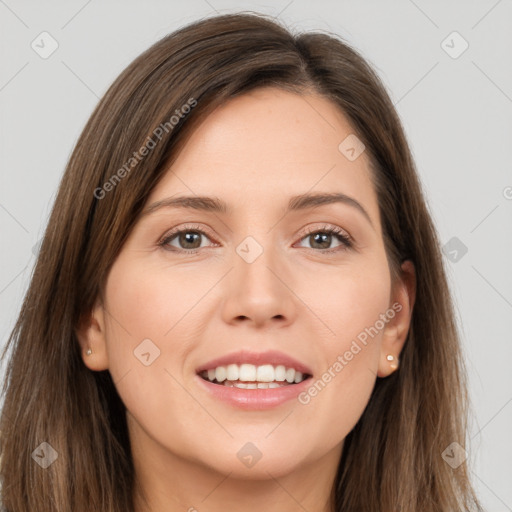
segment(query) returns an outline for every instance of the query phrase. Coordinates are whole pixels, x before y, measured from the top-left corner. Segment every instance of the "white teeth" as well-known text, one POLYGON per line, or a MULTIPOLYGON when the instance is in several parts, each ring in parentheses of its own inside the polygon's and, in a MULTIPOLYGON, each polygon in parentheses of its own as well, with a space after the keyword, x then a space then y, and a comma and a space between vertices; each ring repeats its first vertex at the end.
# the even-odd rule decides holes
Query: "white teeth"
MULTIPOLYGON (((231 382, 227 380, 223 384, 228 387, 235 387, 245 389, 256 389, 256 384, 248 384, 240 381, 236 382, 231 382)), ((257 388, 260 389, 276 388, 284 386, 284 384, 280 384, 276 382, 270 382, 268 383, 257 383, 257 388)))
POLYGON ((256 368, 254 365, 250 364, 242 364, 239 368, 239 380, 244 381, 255 381, 256 379, 256 368))
POLYGON ((285 366, 281 365, 280 365, 275 368, 275 380, 279 382, 281 382, 285 380, 286 378, 286 370, 285 366))
POLYGON ((239 379, 239 369, 237 365, 235 364, 231 364, 227 366, 227 380, 231 381, 235 381, 239 379))
POLYGON ((292 368, 288 368, 286 371, 286 381, 290 383, 293 383, 295 378, 295 370, 292 368))
POLYGON ((262 389, 279 387, 283 385, 302 382, 306 376, 301 372, 292 368, 287 368, 283 365, 279 365, 275 366, 268 364, 257 366, 250 364, 230 364, 226 366, 221 366, 202 372, 202 376, 210 381, 224 382, 228 386, 233 386, 248 389, 262 389), (259 383, 263 384, 260 387, 259 383))
POLYGON ((222 382, 227 379, 226 378, 227 375, 226 368, 222 366, 215 368, 215 377, 218 382, 222 382))
POLYGON ((264 366, 259 366, 257 369, 257 376, 256 380, 260 382, 271 382, 275 380, 274 373, 274 369, 272 365, 262 365, 264 366))

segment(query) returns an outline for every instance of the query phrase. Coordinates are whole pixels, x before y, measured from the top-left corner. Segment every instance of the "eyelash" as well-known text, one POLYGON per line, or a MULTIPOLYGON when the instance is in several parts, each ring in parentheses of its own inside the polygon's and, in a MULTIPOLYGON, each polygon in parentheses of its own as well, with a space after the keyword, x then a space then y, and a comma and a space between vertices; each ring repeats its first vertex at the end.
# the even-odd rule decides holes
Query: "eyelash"
POLYGON ((324 234, 333 235, 342 243, 342 246, 332 249, 316 250, 312 248, 310 249, 316 252, 327 253, 336 253, 336 252, 349 249, 353 247, 353 242, 350 236, 346 234, 342 229, 335 226, 325 225, 321 228, 307 228, 306 232, 301 236, 300 241, 307 237, 311 235, 320 233, 324 234))
MULTIPOLYGON (((353 248, 353 242, 350 236, 346 234, 341 228, 325 225, 321 228, 308 228, 307 230, 300 239, 300 241, 311 235, 320 233, 324 234, 333 235, 341 242, 344 247, 339 247, 332 249, 316 250, 312 248, 310 249, 316 252, 327 253, 334 253, 353 248)), ((165 250, 173 252, 192 254, 198 253, 200 249, 184 249, 168 248, 167 244, 177 236, 183 233, 192 232, 198 233, 208 238, 210 238, 208 234, 201 229, 199 225, 190 225, 165 235, 164 238, 159 241, 157 245, 165 250)))

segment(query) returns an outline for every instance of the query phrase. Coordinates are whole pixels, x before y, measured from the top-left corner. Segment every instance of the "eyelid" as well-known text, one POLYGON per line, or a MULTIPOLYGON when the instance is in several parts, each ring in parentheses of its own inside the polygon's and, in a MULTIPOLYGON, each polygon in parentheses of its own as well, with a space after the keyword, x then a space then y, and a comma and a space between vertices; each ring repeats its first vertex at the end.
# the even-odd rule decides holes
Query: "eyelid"
POLYGON ((335 231, 343 235, 347 238, 352 242, 354 242, 353 238, 347 231, 340 227, 336 225, 327 223, 321 223, 320 222, 321 226, 311 227, 313 226, 307 226, 304 230, 302 237, 315 233, 319 232, 328 231, 335 231))
POLYGON ((159 246, 165 244, 168 240, 172 238, 176 235, 183 231, 196 231, 207 236, 209 239, 215 238, 210 234, 209 229, 204 229, 202 225, 196 224, 187 224, 178 226, 168 231, 161 237, 157 243, 159 246))

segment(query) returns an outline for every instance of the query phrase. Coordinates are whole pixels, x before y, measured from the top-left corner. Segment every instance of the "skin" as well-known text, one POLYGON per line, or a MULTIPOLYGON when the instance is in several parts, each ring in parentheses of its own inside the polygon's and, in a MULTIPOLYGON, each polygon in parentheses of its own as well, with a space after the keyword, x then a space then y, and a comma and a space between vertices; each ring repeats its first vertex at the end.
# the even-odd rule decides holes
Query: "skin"
MULTIPOLYGON (((153 512, 193 510, 215 512, 232 508, 239 511, 296 512, 299 504, 310 512, 332 511, 331 489, 345 438, 363 413, 377 378, 385 378, 395 370, 386 355, 399 356, 410 325, 415 289, 413 265, 406 261, 401 279, 392 284, 383 241, 377 198, 370 179, 367 152, 350 162, 337 146, 354 131, 336 105, 315 94, 304 96, 264 87, 229 101, 202 121, 150 197, 147 204, 176 195, 214 196, 225 201, 233 211, 224 214, 188 209, 163 208, 140 218, 108 275, 104 304, 98 302, 88 322, 77 332, 86 366, 94 371, 109 369, 126 409, 138 485, 146 491, 153 512), (276 348, 306 363, 319 379, 365 328, 371 326, 397 302, 403 307, 307 405, 294 400, 266 411, 245 411, 218 401, 199 387, 194 373, 199 364, 243 348, 259 352, 276 348), (341 192, 357 200, 368 213, 372 224, 355 208, 341 202, 286 214, 289 197, 310 192, 341 192), (304 230, 322 231, 325 224, 343 229, 355 241, 355 248, 346 248, 334 235, 323 244, 304 230), (174 228, 200 229, 207 233, 188 246, 176 236, 164 249, 157 243, 174 228), (248 264, 235 250, 248 235, 263 247, 263 254, 248 264), (161 354, 147 367, 133 353, 143 339, 151 339, 161 354), (253 467, 245 467, 236 454, 247 442, 255 444, 263 456, 253 467)), ((137 512, 147 510, 137 501, 137 512)))

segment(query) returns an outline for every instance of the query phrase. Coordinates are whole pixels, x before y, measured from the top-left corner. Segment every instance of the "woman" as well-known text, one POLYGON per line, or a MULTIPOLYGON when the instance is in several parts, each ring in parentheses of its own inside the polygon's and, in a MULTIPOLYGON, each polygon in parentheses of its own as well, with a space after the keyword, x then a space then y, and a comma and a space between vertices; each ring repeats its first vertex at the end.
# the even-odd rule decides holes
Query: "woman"
POLYGON ((314 33, 294 35, 265 16, 233 13, 199 21, 167 36, 138 57, 114 82, 87 123, 67 166, 40 251, 32 281, 7 348, 11 348, 1 420, 3 505, 8 512, 225 510, 310 511, 430 511, 481 510, 470 484, 465 458, 466 390, 458 335, 438 241, 399 119, 381 82, 361 56, 336 36, 314 33))

